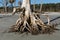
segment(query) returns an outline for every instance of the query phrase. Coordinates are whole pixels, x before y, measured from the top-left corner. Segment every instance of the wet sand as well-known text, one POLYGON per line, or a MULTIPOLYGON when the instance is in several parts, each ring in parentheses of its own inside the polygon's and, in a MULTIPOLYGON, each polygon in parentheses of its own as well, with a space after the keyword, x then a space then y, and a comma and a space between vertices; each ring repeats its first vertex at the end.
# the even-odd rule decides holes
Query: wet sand
MULTIPOLYGON (((45 34, 33 35, 30 34, 26 35, 25 33, 21 34, 17 33, 1 33, 5 30, 9 30, 7 29, 14 24, 15 24, 16 20, 18 19, 18 15, 13 15, 15 16, 9 16, 5 17, 7 16, 3 17, 4 16, 0 17, 0 40, 60 40, 60 31, 56 31, 55 33, 51 34, 45 34)), ((60 18, 54 20, 50 23, 60 23, 60 18)), ((56 15, 52 16, 50 14, 50 18, 51 20, 55 18, 60 17, 60 16, 56 15)), ((47 22, 47 20, 45 16, 41 16, 41 19, 45 22, 47 22)), ((57 28, 59 28, 60 30, 60 26, 59 24, 57 28)))

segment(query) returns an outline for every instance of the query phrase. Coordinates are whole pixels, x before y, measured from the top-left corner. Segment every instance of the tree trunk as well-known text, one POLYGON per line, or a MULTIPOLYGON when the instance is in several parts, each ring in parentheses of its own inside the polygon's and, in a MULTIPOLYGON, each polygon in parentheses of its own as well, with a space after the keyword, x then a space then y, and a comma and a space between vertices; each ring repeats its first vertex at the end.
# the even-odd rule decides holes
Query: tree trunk
POLYGON ((13 3, 11 3, 11 13, 13 10, 13 3))
POLYGON ((7 9, 6 0, 4 0, 5 12, 7 12, 7 9))
POLYGON ((41 13, 42 9, 42 0, 41 0, 40 11, 41 13))
POLYGON ((25 10, 25 14, 28 18, 30 11, 31 13, 30 4, 30 0, 23 0, 23 2, 21 8, 23 8, 24 6, 25 10))

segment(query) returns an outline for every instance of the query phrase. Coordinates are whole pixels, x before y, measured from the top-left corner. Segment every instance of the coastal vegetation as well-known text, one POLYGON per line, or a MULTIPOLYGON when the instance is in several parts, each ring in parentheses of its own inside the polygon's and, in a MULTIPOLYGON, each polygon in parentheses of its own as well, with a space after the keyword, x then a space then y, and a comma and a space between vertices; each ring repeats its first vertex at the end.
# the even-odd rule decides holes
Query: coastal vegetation
MULTIPOLYGON (((43 4, 42 9, 42 11, 47 12, 60 12, 60 3, 55 3, 57 4, 53 3, 46 3, 48 4, 43 4)), ((6 12, 13 12, 11 10, 13 9, 9 9, 14 7, 14 6, 12 7, 10 6, 12 5, 8 6, 7 5, 7 9, 8 11, 6 12)), ((40 4, 35 4, 35 8, 37 10, 41 9, 40 8, 40 4)), ((0 11, 1 13, 3 9, 4 12, 4 7, 2 7, 4 6, 0 7, 0 11)), ((33 11, 33 6, 34 4, 31 4, 31 8, 33 11)), ((15 7, 19 7, 20 6, 16 6, 15 7)))

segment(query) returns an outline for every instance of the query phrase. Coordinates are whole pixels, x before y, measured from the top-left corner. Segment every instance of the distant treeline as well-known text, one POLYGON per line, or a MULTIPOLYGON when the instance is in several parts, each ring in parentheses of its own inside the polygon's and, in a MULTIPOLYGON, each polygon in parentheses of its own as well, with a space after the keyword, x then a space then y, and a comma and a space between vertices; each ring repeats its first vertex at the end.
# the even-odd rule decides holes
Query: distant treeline
MULTIPOLYGON (((47 11, 50 12, 60 12, 60 3, 55 3, 57 4, 51 3, 47 4, 43 4, 42 7, 42 11, 46 11, 45 12, 47 11)), ((35 9, 38 10, 40 9, 40 4, 35 4, 35 9)), ((33 9, 33 4, 32 7, 33 9)))
MULTIPOLYGON (((4 13, 5 12, 5 8, 4 7, 0 7, 0 13, 3 12, 4 13)), ((12 12, 13 8, 12 10, 12 7, 7 7, 6 11, 7 9, 7 12, 12 12)))
MULTIPOLYGON (((51 3, 47 4, 43 4, 42 9, 42 11, 47 12, 60 12, 60 3, 55 3, 57 4, 51 3)), ((35 10, 39 10, 40 8, 40 4, 35 4, 35 10)), ((12 11, 11 7, 7 7, 7 12, 12 12, 12 11)), ((4 7, 0 7, 0 12, 3 11, 4 13, 4 7)), ((33 5, 31 5, 31 9, 33 10, 33 5)))

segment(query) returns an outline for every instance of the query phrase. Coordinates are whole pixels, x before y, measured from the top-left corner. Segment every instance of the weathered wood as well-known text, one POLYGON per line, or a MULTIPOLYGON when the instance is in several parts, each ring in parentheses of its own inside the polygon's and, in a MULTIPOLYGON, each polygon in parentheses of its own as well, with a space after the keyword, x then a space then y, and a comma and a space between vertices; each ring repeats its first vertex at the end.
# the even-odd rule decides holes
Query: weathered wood
MULTIPOLYGON (((16 23, 16 24, 11 27, 11 31, 19 32, 23 33, 26 32, 30 32, 32 34, 45 33, 49 33, 54 31, 55 27, 50 25, 45 24, 44 23, 40 18, 40 14, 37 14, 31 13, 30 6, 30 0, 23 0, 23 3, 21 8, 23 8, 23 10, 21 14, 20 13, 19 18, 16 23), (26 3, 27 3, 27 4, 26 5, 26 3)), ((49 24, 50 24, 50 22, 48 17, 47 15, 48 23, 49 24)))

